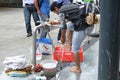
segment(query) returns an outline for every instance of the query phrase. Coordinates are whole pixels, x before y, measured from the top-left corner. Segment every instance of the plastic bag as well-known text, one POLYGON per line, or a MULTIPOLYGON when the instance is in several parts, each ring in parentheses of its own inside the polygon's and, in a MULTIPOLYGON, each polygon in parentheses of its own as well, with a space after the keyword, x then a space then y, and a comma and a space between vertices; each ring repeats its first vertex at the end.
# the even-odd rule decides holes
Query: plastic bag
POLYGON ((40 52, 44 55, 51 54, 53 52, 52 45, 52 41, 48 38, 40 38, 40 44, 39 42, 40 52))

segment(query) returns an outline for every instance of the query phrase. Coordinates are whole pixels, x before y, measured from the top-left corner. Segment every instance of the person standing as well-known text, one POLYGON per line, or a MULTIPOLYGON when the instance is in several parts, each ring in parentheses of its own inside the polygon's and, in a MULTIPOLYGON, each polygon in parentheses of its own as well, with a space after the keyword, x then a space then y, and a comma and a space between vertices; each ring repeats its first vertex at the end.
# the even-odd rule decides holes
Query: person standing
POLYGON ((36 22, 39 21, 39 18, 36 10, 34 4, 34 0, 22 0, 23 2, 23 9, 25 22, 26 28, 27 37, 33 36, 32 35, 31 22, 31 14, 34 20, 35 26, 39 25, 40 24, 36 22))
MULTIPOLYGON (((34 0, 35 7, 37 10, 37 12, 40 18, 40 21, 44 22, 49 19, 50 15, 50 0, 34 0)), ((41 37, 44 38, 45 38, 47 34, 46 30, 42 28, 40 29, 41 37)))

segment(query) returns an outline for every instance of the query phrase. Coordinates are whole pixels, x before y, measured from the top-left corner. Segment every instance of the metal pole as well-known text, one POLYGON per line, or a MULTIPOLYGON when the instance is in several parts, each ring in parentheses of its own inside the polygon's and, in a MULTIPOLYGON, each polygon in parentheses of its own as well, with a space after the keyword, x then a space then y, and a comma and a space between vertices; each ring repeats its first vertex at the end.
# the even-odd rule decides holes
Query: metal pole
POLYGON ((120 28, 119 30, 120 24, 119 25, 120 21, 120 5, 119 7, 120 0, 101 0, 100 5, 101 12, 100 15, 101 13, 100 28, 100 37, 99 54, 99 59, 98 76, 98 80, 118 80, 119 78, 119 51, 119 44, 120 28))
POLYGON ((32 59, 32 64, 34 65, 33 68, 34 70, 36 63, 36 50, 37 46, 36 48, 36 42, 37 30, 44 26, 45 25, 41 24, 37 26, 36 26, 33 31, 33 48, 32 52, 33 50, 32 54, 33 58, 32 59))
POLYGON ((34 66, 35 69, 36 61, 36 32, 38 28, 36 27, 33 32, 33 50, 32 57, 33 55, 32 62, 34 66))

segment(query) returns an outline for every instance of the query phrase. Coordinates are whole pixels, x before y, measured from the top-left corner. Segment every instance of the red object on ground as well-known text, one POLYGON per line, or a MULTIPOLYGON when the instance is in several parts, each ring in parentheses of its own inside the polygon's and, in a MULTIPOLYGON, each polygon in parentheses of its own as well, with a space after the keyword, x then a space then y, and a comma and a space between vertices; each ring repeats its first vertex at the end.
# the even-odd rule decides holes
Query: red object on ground
MULTIPOLYGON (((73 62, 74 60, 74 55, 72 51, 66 50, 60 47, 61 46, 56 46, 55 49, 56 51, 54 53, 54 57, 53 55, 54 60, 68 61, 73 62)), ((83 48, 81 47, 79 51, 80 55, 80 62, 84 61, 83 60, 83 48)))
POLYGON ((33 71, 38 72, 42 71, 43 68, 42 68, 41 64, 36 64, 35 66, 35 70, 33 71))

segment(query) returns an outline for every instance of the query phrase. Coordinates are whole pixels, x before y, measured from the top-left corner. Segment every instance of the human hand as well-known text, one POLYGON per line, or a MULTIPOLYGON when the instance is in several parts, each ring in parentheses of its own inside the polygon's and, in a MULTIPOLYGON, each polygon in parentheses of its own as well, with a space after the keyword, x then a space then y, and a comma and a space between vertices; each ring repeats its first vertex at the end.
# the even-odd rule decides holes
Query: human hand
POLYGON ((55 22, 53 21, 49 21, 49 24, 54 25, 55 22))
POLYGON ((38 15, 41 15, 41 11, 39 10, 37 10, 38 15))
POLYGON ((53 25, 57 25, 60 24, 60 21, 51 20, 50 22, 49 20, 49 24, 53 25))
POLYGON ((34 71, 37 72, 43 71, 41 70, 43 69, 41 65, 41 64, 36 64, 35 67, 34 71))

